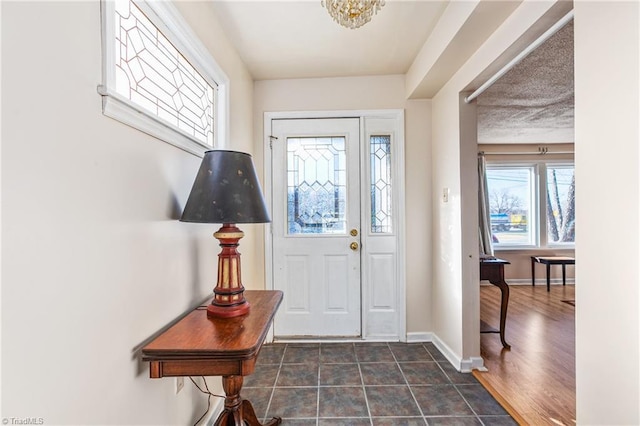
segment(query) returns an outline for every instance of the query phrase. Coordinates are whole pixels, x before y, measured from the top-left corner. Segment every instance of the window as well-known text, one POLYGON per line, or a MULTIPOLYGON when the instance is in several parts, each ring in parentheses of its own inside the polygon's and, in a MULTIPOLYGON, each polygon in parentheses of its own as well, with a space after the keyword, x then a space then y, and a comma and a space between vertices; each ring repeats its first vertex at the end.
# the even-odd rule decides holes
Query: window
POLYGON ((490 215, 490 220, 494 242, 502 245, 521 246, 532 246, 536 244, 535 232, 535 221, 530 220, 535 216, 535 167, 529 166, 510 166, 508 167, 487 167, 487 179, 489 195, 490 215))
POLYGON ((372 135, 370 138, 370 170, 371 210, 370 214, 371 228, 371 233, 392 233, 392 204, 391 165, 391 135, 372 135))
POLYGON ((204 150, 219 146, 224 139, 225 121, 227 105, 226 92, 227 78, 170 2, 155 2, 123 0, 103 0, 102 5, 103 33, 103 85, 98 89, 103 98, 103 113, 107 115, 197 155, 201 155, 204 150))
POLYGON ((346 232, 347 163, 346 138, 342 136, 330 138, 322 137, 287 138, 287 142, 288 218, 288 234, 342 234, 346 232))
POLYGON ((563 244, 575 242, 575 180, 574 167, 567 165, 548 165, 546 169, 546 195, 547 199, 546 208, 547 230, 547 242, 563 244))
POLYGON ((495 163, 487 165, 487 181, 489 194, 490 218, 493 240, 496 248, 541 247, 573 245, 575 238, 575 188, 574 165, 564 163, 536 163, 524 164, 495 163))

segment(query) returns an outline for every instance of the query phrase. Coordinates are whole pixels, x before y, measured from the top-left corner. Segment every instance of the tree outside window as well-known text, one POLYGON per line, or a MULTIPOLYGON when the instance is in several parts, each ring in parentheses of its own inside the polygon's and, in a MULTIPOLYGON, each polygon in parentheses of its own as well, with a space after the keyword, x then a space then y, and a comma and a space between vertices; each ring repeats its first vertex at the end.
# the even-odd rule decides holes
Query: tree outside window
POLYGON ((547 190, 546 190, 547 202, 546 214, 547 218, 547 236, 548 242, 565 243, 571 243, 575 242, 575 175, 573 166, 547 166, 547 190))

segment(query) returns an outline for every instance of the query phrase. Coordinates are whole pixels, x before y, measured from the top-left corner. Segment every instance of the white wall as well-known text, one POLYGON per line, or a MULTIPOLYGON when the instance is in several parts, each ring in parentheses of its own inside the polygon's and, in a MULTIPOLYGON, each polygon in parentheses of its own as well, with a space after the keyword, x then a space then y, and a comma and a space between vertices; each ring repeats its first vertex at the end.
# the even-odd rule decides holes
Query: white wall
POLYGON ((478 76, 498 61, 506 61, 504 53, 514 45, 522 43, 521 36, 532 36, 526 32, 542 18, 549 20, 549 14, 562 16, 570 5, 565 2, 559 8, 554 1, 546 2, 528 1, 522 3, 513 13, 457 72, 438 93, 433 99, 433 125, 432 188, 434 208, 433 234, 434 250, 432 308, 434 313, 433 330, 445 346, 463 362, 471 366, 478 362, 480 354, 478 332, 479 326, 478 283, 479 279, 478 260, 477 220, 476 151, 473 147, 473 122, 472 113, 461 99, 461 94, 468 90, 478 76), (450 194, 448 204, 440 201, 443 188, 449 188, 450 194))
POLYGON ((406 168, 405 172, 406 188, 407 260, 407 332, 412 333, 423 333, 431 330, 430 313, 426 307, 430 306, 430 278, 431 240, 429 224, 431 220, 430 187, 430 101, 409 101, 405 99, 405 84, 403 76, 369 77, 283 80, 259 81, 255 83, 254 100, 255 151, 257 159, 264 151, 265 143, 263 139, 263 117, 265 112, 397 109, 405 109, 405 150, 406 168))
POLYGON ((576 209, 579 213, 576 218, 576 367, 577 393, 577 423, 587 425, 614 424, 640 425, 640 223, 639 97, 640 93, 640 8, 638 2, 594 2, 580 1, 575 3, 575 63, 576 209), (615 231, 608 224, 612 211, 624 218, 624 226, 615 231))
MULTIPOLYGON (((575 6, 575 47, 576 107, 575 111, 577 207, 576 272, 576 346, 577 424, 640 424, 640 419, 640 292, 639 288, 640 230, 639 120, 640 42, 639 31, 640 13, 638 2, 576 1, 575 6), (623 233, 612 232, 605 224, 610 218, 610 211, 602 206, 615 202, 615 209, 624 212, 625 226, 623 233)), ((465 143, 459 96, 482 71, 522 36, 531 36, 529 29, 540 18, 546 21, 568 3, 532 2, 523 3, 433 99, 433 178, 434 210, 433 235, 434 242, 433 317, 434 331, 447 345, 464 358, 475 353, 474 341, 468 337, 477 334, 477 328, 470 329, 464 320, 465 296, 477 282, 467 282, 461 274, 477 266, 477 259, 466 256, 477 249, 464 234, 463 223, 474 220, 458 201, 467 177, 459 165, 464 163, 465 143), (436 204, 443 186, 451 189, 449 205, 436 204)))
MULTIPOLYGON (((97 0, 80 2, 2 2, 2 408, 1 417, 42 417, 46 424, 188 424, 198 418, 206 408, 206 397, 187 382, 181 394, 175 395, 174 379, 149 380, 147 364, 140 361, 139 347, 162 327, 206 297, 214 287, 216 258, 219 248, 211 235, 215 227, 177 222, 201 159, 101 115, 101 100, 95 88, 101 81, 100 6, 97 0)), ((251 150, 251 103, 253 83, 235 53, 219 35, 219 28, 207 3, 192 3, 190 19, 206 45, 216 47, 214 56, 231 79, 231 147, 251 150)))

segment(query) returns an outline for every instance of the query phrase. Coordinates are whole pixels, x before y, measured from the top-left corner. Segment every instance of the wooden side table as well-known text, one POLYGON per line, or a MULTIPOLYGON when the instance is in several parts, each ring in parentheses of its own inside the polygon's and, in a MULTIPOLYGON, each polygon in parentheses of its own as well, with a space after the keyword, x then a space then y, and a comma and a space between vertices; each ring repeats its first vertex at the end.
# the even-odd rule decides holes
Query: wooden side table
MULTIPOLYGON (((240 393, 243 382, 243 377, 253 373, 258 355, 276 311, 282 300, 284 294, 280 291, 248 291, 244 293, 251 306, 248 314, 232 318, 207 318, 206 306, 195 309, 147 345, 142 350, 142 360, 150 362, 150 378, 185 376, 222 376, 222 382, 226 395, 224 409, 215 423, 216 426, 262 426, 258 420, 250 402, 241 398, 240 393)), ((280 417, 275 417, 263 426, 278 426, 281 422, 280 417)))
POLYGON ((566 283, 566 265, 571 264, 571 265, 575 264, 575 258, 571 257, 555 256, 531 256, 532 285, 535 286, 535 263, 540 263, 546 265, 546 277, 547 291, 550 292, 550 265, 562 265, 562 271, 563 287, 566 283))
MULTIPOLYGON (((509 297, 509 288, 507 283, 504 278, 504 265, 511 263, 501 259, 480 259, 480 280, 487 280, 500 289, 501 293, 500 327, 499 332, 501 342, 504 348, 509 349, 512 347, 505 341, 505 333, 506 319, 509 297)), ((485 333, 494 332, 496 331, 481 331, 485 333)))

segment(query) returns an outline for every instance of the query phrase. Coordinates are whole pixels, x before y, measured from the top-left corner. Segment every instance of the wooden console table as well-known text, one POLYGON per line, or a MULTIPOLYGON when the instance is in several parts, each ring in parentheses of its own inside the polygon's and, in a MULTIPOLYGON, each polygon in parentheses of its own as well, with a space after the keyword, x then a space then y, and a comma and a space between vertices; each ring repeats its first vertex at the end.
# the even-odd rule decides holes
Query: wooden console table
MULTIPOLYGON (((506 319, 509 297, 509 288, 507 283, 504 278, 504 265, 511 263, 501 259, 480 259, 480 280, 487 280, 492 284, 500 288, 501 294, 500 326, 499 333, 501 342, 504 348, 511 349, 510 345, 505 341, 505 331, 506 319)), ((484 333, 495 333, 495 331, 480 331, 484 333)))
POLYGON ((566 265, 575 265, 575 258, 571 257, 557 256, 531 256, 532 285, 535 286, 535 263, 540 263, 546 265, 546 277, 547 291, 550 292, 550 265, 562 265, 562 271, 563 287, 566 283, 566 265))
MULTIPOLYGON (((243 382, 243 377, 253 373, 258 355, 276 311, 282 300, 283 295, 281 291, 245 291, 245 296, 252 307, 248 314, 233 318, 208 318, 206 306, 197 308, 156 338, 142 349, 142 360, 150 362, 150 378, 185 376, 222 376, 222 382, 226 395, 224 409, 215 423, 216 426, 261 426, 250 402, 241 398, 240 393, 243 382)), ((275 417, 264 426, 280 425, 281 421, 280 417, 275 417)))

